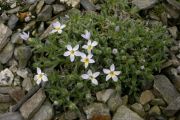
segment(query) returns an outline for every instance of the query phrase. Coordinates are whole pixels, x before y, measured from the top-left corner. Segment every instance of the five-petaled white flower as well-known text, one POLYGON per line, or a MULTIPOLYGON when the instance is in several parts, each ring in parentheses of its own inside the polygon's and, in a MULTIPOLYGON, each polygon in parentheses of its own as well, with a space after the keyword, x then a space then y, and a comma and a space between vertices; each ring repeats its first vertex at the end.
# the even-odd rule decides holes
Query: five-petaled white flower
POLYGON ((82 78, 86 80, 88 79, 91 80, 92 83, 96 85, 98 85, 98 82, 96 78, 99 76, 100 72, 91 73, 93 72, 90 70, 88 70, 87 74, 85 74, 81 75, 82 78))
POLYGON ((122 73, 120 72, 122 71, 115 71, 115 67, 113 63, 110 67, 110 69, 103 69, 103 71, 106 75, 107 73, 106 80, 107 82, 111 77, 113 80, 113 81, 117 82, 118 78, 117 76, 122 73))
POLYGON ((79 49, 79 45, 76 45, 73 49, 71 45, 67 45, 67 50, 69 50, 65 52, 64 55, 65 56, 70 56, 70 60, 72 63, 75 59, 75 56, 81 56, 81 53, 77 50, 79 49))
POLYGON ((97 41, 93 41, 93 42, 90 40, 89 39, 87 45, 83 45, 82 48, 86 49, 88 52, 88 54, 91 54, 92 49, 96 46, 97 46, 98 42, 97 41))
POLYGON ((26 41, 29 39, 29 31, 28 33, 24 32, 20 33, 21 40, 22 39, 26 41))
POLYGON ((34 79, 38 85, 42 82, 40 81, 44 81, 44 82, 48 81, 47 75, 45 73, 41 72, 41 69, 37 67, 37 75, 34 76, 34 79))
POLYGON ((85 68, 87 68, 89 64, 90 63, 94 63, 96 62, 92 59, 93 55, 91 54, 87 55, 83 53, 81 53, 81 58, 82 56, 81 63, 82 61, 85 65, 85 68))
POLYGON ((53 28, 55 28, 50 32, 53 33, 58 32, 60 35, 62 33, 62 29, 66 27, 66 25, 65 24, 61 24, 61 23, 57 21, 57 22, 52 23, 53 28))
POLYGON ((81 34, 82 37, 87 40, 90 40, 91 34, 89 31, 85 30, 85 34, 81 34))

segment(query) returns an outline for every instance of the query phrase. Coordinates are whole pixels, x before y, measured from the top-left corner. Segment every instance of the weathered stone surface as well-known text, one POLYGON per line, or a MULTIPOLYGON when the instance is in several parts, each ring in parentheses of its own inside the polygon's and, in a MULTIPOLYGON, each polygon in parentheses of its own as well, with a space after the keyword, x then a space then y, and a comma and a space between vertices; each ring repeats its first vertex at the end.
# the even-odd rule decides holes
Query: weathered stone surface
POLYGON ((51 106, 50 102, 46 101, 41 107, 37 113, 35 114, 31 120, 52 120, 52 119, 54 115, 54 113, 52 105, 51 106))
POLYGON ((0 62, 3 64, 7 63, 9 61, 13 54, 14 50, 14 46, 10 41, 3 49, 0 53, 0 62))
POLYGON ((144 117, 145 113, 144 109, 142 105, 138 103, 133 103, 135 104, 131 105, 131 109, 142 117, 144 117))
POLYGON ((13 73, 7 68, 6 69, 0 72, 0 86, 4 86, 11 85, 13 81, 14 77, 13 73))
POLYGON ((13 90, 20 89, 20 87, 0 87, 0 94, 9 94, 9 92, 11 92, 13 90))
POLYGON ((159 0, 133 0, 132 3, 136 5, 139 9, 143 10, 144 9, 148 9, 153 7, 158 1, 159 0))
POLYGON ((108 107, 104 104, 100 103, 93 103, 88 106, 84 108, 84 112, 85 112, 87 116, 87 120, 88 119, 94 118, 92 117, 98 115, 109 116, 111 119, 110 115, 110 112, 108 107))
POLYGON ((15 112, 10 112, 6 113, 0 116, 0 120, 24 120, 20 114, 21 113, 15 112))
POLYGON ((150 115, 160 115, 161 113, 161 111, 159 107, 158 106, 154 106, 150 109, 149 114, 150 115))
POLYGON ((38 21, 46 21, 51 19, 52 15, 52 9, 51 5, 47 5, 45 6, 44 6, 42 10, 39 14, 37 18, 38 21))
POLYGON ((159 106, 166 106, 166 104, 164 100, 159 98, 156 98, 154 99, 149 103, 154 106, 156 105, 159 106))
POLYGON ((9 39, 7 39, 12 33, 11 29, 10 29, 6 26, 4 24, 0 23, 0 52, 4 46, 8 43, 9 39))
POLYGON ((174 0, 167 0, 169 4, 170 4, 176 8, 176 9, 180 10, 180 3, 178 1, 174 0))
POLYGON ((40 107, 43 103, 46 97, 46 96, 43 90, 41 89, 40 89, 36 92, 38 93, 36 93, 28 100, 21 106, 20 111, 24 119, 30 119, 34 114, 35 113, 39 110, 40 107))
POLYGON ((48 4, 52 4, 55 0, 45 0, 45 3, 48 4))
POLYGON ((180 95, 172 84, 166 76, 162 75, 156 75, 155 78, 154 82, 154 86, 153 86, 155 90, 159 92, 162 96, 165 101, 169 104, 170 103, 179 96, 180 96, 180 95))
POLYGON ((3 103, 12 102, 12 98, 8 95, 0 94, 0 103, 3 103))
POLYGON ((13 14, 13 15, 10 16, 8 23, 8 27, 12 29, 15 27, 18 21, 18 17, 17 16, 13 14))
POLYGON ((31 48, 28 46, 20 46, 16 48, 15 47, 14 55, 16 59, 17 61, 18 59, 19 67, 21 68, 25 68, 27 64, 27 63, 30 58, 32 54, 31 48))
POLYGON ((93 4, 88 0, 81 0, 80 2, 83 7, 87 10, 92 11, 96 11, 96 8, 94 4, 93 4))
POLYGON ((140 102, 142 105, 146 104, 151 101, 151 100, 155 98, 153 94, 150 90, 147 90, 143 92, 140 97, 140 102))
POLYGON ((58 4, 54 4, 53 7, 53 13, 56 14, 57 14, 67 9, 66 8, 64 5, 58 4))
POLYGON ((128 108, 125 106, 123 105, 119 107, 116 112, 115 115, 114 115, 112 120, 143 120, 138 114, 132 111, 128 108))
POLYGON ((9 94, 13 100, 17 102, 21 100, 25 95, 25 91, 20 88, 15 88, 17 89, 12 89, 9 93, 9 94))
POLYGON ((112 96, 115 91, 112 89, 108 89, 106 90, 100 91, 96 93, 96 97, 98 101, 103 102, 105 103, 105 101, 106 103, 108 99, 112 96))
POLYGON ((14 44, 22 44, 23 42, 23 41, 20 37, 20 32, 15 32, 17 33, 12 34, 11 38, 11 42, 14 44))
POLYGON ((16 73, 17 73, 17 75, 25 79, 26 78, 28 77, 28 72, 27 68, 23 69, 18 69, 16 73))
POLYGON ((165 110, 165 114, 168 116, 174 116, 180 109, 180 95, 179 97, 169 104, 169 105, 165 110))
POLYGON ((176 39, 177 38, 178 30, 176 26, 172 26, 174 27, 169 27, 168 29, 174 39, 176 39))
POLYGON ((122 105, 122 100, 119 94, 118 93, 114 93, 116 94, 113 94, 110 98, 107 103, 109 108, 110 108, 110 110, 114 112, 114 110, 115 112, 117 108, 121 105, 122 105))
POLYGON ((44 0, 40 0, 37 5, 36 8, 36 14, 40 14, 39 13, 41 10, 44 4, 44 0))

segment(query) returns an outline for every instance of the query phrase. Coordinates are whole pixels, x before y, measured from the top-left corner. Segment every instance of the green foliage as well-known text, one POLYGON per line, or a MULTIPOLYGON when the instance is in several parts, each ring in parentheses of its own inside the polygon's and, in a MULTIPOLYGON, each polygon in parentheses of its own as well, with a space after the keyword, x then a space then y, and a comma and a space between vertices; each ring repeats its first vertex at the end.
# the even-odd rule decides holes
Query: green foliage
MULTIPOLYGON (((122 8, 121 3, 114 0, 109 0, 108 3, 103 6, 100 14, 92 12, 87 12, 83 14, 77 10, 73 9, 68 14, 70 18, 66 21, 60 20, 62 24, 66 24, 66 28, 62 30, 64 30, 62 34, 54 34, 50 35, 46 41, 41 41, 37 39, 30 40, 30 44, 33 48, 34 52, 34 56, 33 58, 34 62, 33 66, 42 68, 48 75, 49 81, 46 89, 49 96, 52 101, 56 101, 65 108, 75 109, 76 105, 83 104, 94 101, 95 99, 95 94, 97 91, 112 87, 119 91, 122 87, 124 94, 128 94, 133 95, 139 91, 143 81, 153 80, 153 72, 159 70, 161 65, 166 57, 166 52, 165 47, 170 43, 170 39, 167 34, 166 30, 162 25, 152 26, 150 27, 146 26, 142 20, 136 20, 128 18, 124 20, 117 17, 113 11, 114 6, 118 5, 122 8), (85 69, 83 65, 80 61, 79 57, 75 57, 75 62, 71 63, 69 57, 64 57, 63 55, 66 50, 66 45, 70 44, 73 46, 79 44, 81 47, 88 42, 80 36, 84 33, 84 30, 89 30, 92 34, 92 40, 96 41, 100 44, 94 48, 93 53, 93 59, 97 62, 94 64, 90 64, 89 68, 85 69), (123 72, 119 77, 118 83, 111 80, 105 82, 105 76, 102 72, 103 68, 109 68, 114 62, 116 69, 123 72), (85 73, 90 69, 94 72, 99 70, 102 74, 97 78, 99 83, 98 87, 94 85, 89 81, 83 80, 80 76, 85 73), (117 49, 117 54, 112 53, 113 49, 117 49), (115 30, 119 25, 119 31, 115 30), (106 5, 110 5, 107 9, 106 5), (108 11, 112 9, 112 12, 108 11), (142 68, 144 65, 144 69, 142 68)), ((123 9, 129 9, 126 3, 123 9)), ((86 52, 81 48, 82 52, 86 52)))

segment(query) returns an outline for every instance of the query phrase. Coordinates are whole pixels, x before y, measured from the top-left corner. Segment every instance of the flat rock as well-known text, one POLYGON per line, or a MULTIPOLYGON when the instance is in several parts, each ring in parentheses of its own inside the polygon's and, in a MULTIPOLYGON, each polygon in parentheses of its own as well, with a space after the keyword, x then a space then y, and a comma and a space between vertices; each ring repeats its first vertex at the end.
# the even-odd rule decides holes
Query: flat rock
POLYGON ((108 116, 106 117, 111 118, 110 115, 110 111, 108 107, 104 104, 100 103, 93 103, 88 106, 84 108, 84 112, 86 113, 87 117, 87 119, 90 119, 94 117, 95 116, 99 115, 104 116, 108 116))
POLYGON ((8 95, 0 94, 0 103, 5 103, 12 102, 13 101, 11 97, 8 95))
POLYGON ((52 4, 55 0, 45 0, 45 3, 48 4, 52 4))
POLYGON ((40 21, 47 21, 51 19, 52 15, 52 6, 51 5, 47 5, 43 7, 41 12, 38 14, 37 20, 40 21))
POLYGON ((10 41, 3 49, 0 53, 0 62, 3 64, 7 63, 9 61, 13 54, 14 50, 14 46, 10 41))
POLYGON ((153 106, 149 111, 149 115, 161 115, 161 111, 159 107, 160 106, 153 106))
POLYGON ((165 114, 168 116, 174 116, 180 109, 180 95, 179 97, 169 104, 167 108, 165 110, 165 114))
POLYGON ((142 93, 140 97, 140 102, 143 106, 144 105, 151 101, 151 100, 155 98, 155 97, 151 91, 149 90, 147 90, 143 92, 142 93))
POLYGON ((120 93, 116 93, 114 94, 110 97, 110 98, 107 103, 109 108, 110 108, 111 111, 115 112, 119 106, 123 104, 121 97, 119 94, 120 93))
POLYGON ((125 106, 123 105, 119 107, 116 112, 115 115, 114 115, 112 120, 143 120, 139 115, 128 108, 125 106))
POLYGON ((3 47, 7 44, 9 40, 8 37, 12 34, 12 30, 10 29, 2 23, 0 23, 0 51, 1 51, 3 47))
POLYGON ((145 113, 143 106, 139 103, 133 103, 135 104, 131 105, 131 109, 142 117, 144 117, 145 113))
POLYGON ((142 10, 151 8, 159 1, 157 0, 133 0, 132 3, 138 7, 138 8, 142 10))
POLYGON ((108 89, 106 90, 100 91, 96 93, 96 97, 98 101, 103 102, 105 103, 105 101, 106 103, 108 99, 112 96, 115 91, 112 89, 108 89))
POLYGON ((9 94, 13 100, 17 102, 21 100, 25 95, 25 91, 20 88, 15 88, 17 89, 12 89, 9 93, 9 94))
POLYGON ((11 38, 11 42, 14 44, 22 44, 23 42, 23 41, 20 37, 20 32, 15 32, 17 33, 12 34, 11 38))
POLYGON ((9 28, 13 29, 16 25, 18 21, 19 20, 17 16, 13 14, 14 15, 11 15, 8 21, 8 24, 9 28))
POLYGON ((10 112, 6 113, 0 116, 0 120, 24 120, 19 112, 10 112))
POLYGON ((91 11, 96 11, 96 8, 94 4, 93 4, 88 0, 81 0, 80 2, 81 4, 86 10, 91 11))
POLYGON ((20 112, 24 119, 29 119, 38 111, 40 107, 43 103, 45 100, 46 96, 43 90, 41 89, 39 89, 35 94, 22 105, 20 109, 20 112))
POLYGON ((54 115, 53 107, 52 106, 50 102, 46 101, 41 107, 37 113, 35 114, 31 120, 52 120, 52 119, 54 115))
POLYGON ((67 9, 66 8, 64 5, 58 4, 54 4, 53 7, 53 13, 56 14, 57 14, 67 9))
POLYGON ((12 84, 14 77, 13 73, 7 68, 6 69, 0 72, 0 86, 10 86, 12 84))
POLYGON ((180 95, 172 84, 166 76, 162 75, 156 75, 155 78, 154 82, 154 86, 153 86, 155 90, 159 92, 165 101, 169 104, 179 96, 180 96, 180 95))

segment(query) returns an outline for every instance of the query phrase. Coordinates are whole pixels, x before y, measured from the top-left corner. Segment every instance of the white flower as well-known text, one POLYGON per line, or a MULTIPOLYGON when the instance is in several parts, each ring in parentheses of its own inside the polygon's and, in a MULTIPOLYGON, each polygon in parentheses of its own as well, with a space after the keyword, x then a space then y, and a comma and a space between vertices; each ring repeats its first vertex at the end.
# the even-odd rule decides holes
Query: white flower
POLYGON ((91 34, 89 31, 85 30, 85 34, 81 34, 82 37, 87 40, 90 40, 91 34))
POLYGON ((142 69, 140 70, 144 70, 145 68, 143 64, 140 68, 142 69))
POLYGON ((29 39, 29 31, 28 33, 24 32, 20 33, 21 40, 22 39, 26 41, 29 39))
POLYGON ((81 53, 81 58, 82 56, 81 63, 82 61, 85 65, 85 68, 87 68, 89 64, 90 63, 94 63, 96 62, 92 59, 93 55, 91 54, 90 53, 87 57, 87 55, 83 53, 81 53))
POLYGON ((93 72, 90 70, 88 70, 87 74, 85 74, 81 75, 82 78, 86 80, 86 79, 90 79, 93 84, 98 85, 98 82, 96 78, 99 76, 100 72, 91 73, 93 72))
POLYGON ((56 22, 52 24, 52 25, 54 29, 50 32, 53 33, 58 32, 60 35, 62 33, 62 29, 66 27, 66 25, 64 24, 60 24, 60 22, 56 21, 58 22, 56 22))
POLYGON ((25 19, 25 22, 28 22, 32 19, 30 18, 32 17, 29 16, 25 17, 24 21, 25 19))
POLYGON ((37 75, 34 76, 34 79, 38 85, 42 82, 40 81, 44 81, 44 82, 48 81, 47 75, 44 73, 42 73, 40 68, 37 68, 37 75))
POLYGON ((79 49, 79 45, 76 45, 73 49, 71 45, 67 45, 67 50, 69 50, 65 52, 64 55, 65 56, 70 56, 71 63, 72 62, 75 60, 75 56, 81 56, 81 53, 77 50, 79 49))
POLYGON ((90 40, 89 39, 87 45, 83 45, 82 48, 86 49, 88 52, 88 54, 91 54, 92 49, 96 46, 97 46, 98 42, 94 41, 93 42, 90 40))
POLYGON ((115 47, 112 51, 113 54, 117 54, 118 52, 118 51, 115 47))
POLYGON ((110 67, 110 69, 103 69, 103 71, 106 75, 107 73, 106 80, 107 82, 110 78, 114 79, 112 80, 116 82, 118 79, 117 75, 118 76, 120 73, 121 75, 121 71, 115 71, 115 67, 113 63, 110 67))

